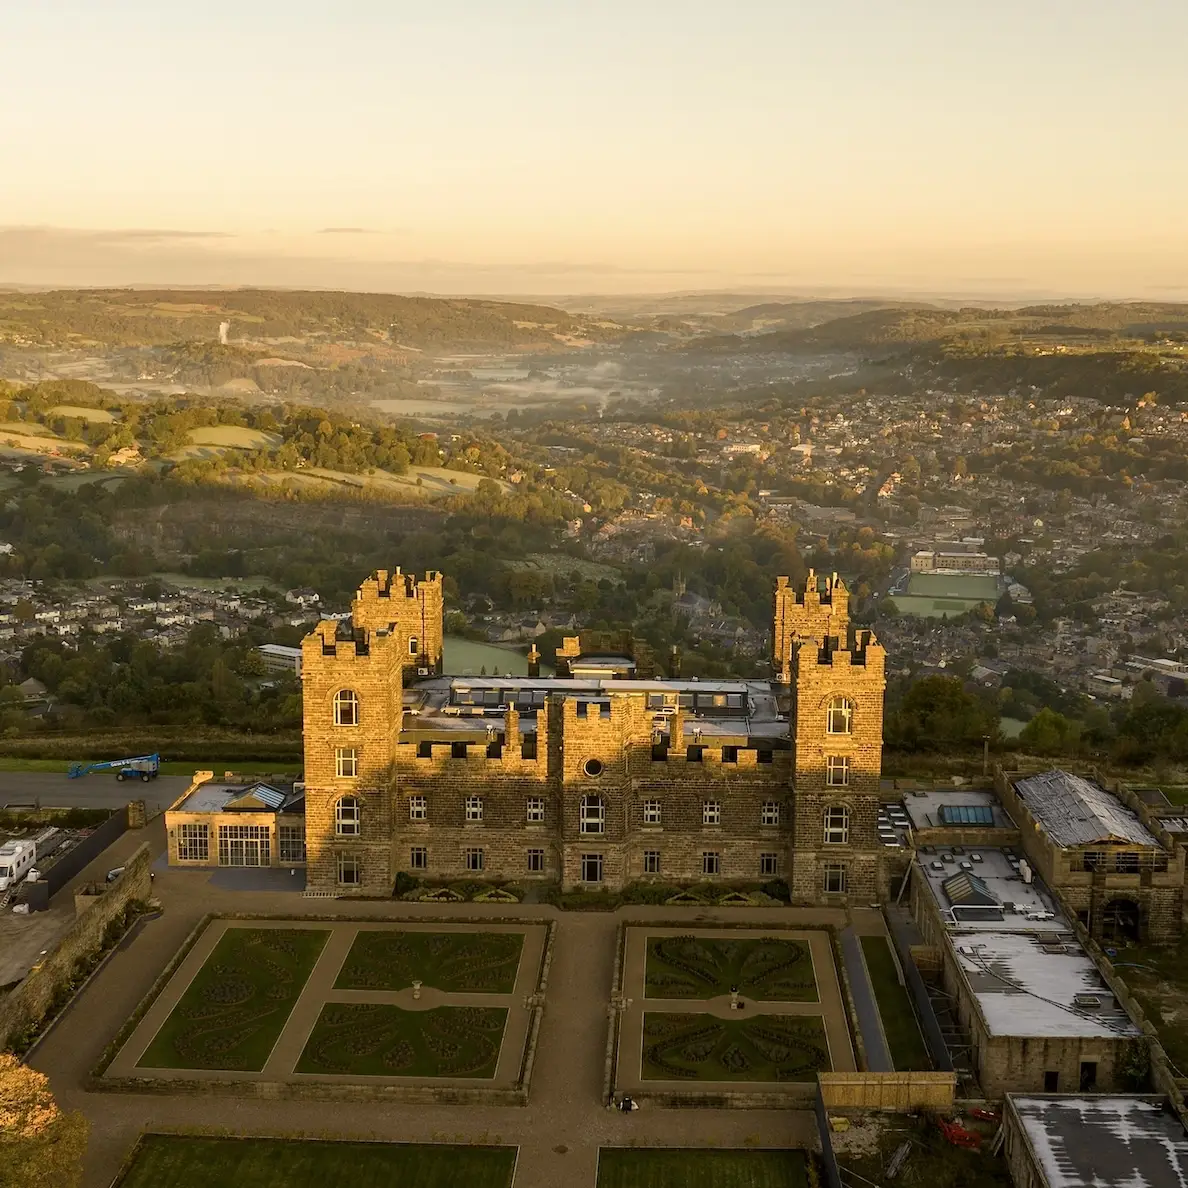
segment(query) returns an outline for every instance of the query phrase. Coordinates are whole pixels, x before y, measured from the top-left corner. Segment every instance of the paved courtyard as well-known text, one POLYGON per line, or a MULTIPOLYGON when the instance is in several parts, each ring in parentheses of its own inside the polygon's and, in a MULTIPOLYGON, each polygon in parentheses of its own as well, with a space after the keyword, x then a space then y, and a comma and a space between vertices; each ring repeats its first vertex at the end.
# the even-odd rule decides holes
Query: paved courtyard
MULTIPOLYGON (((212 885, 209 871, 163 871, 157 873, 155 890, 166 910, 119 950, 30 1057, 30 1064, 47 1074, 62 1106, 85 1112, 92 1130, 85 1168, 85 1188, 107 1188, 140 1134, 145 1130, 429 1142, 488 1142, 519 1146, 515 1188, 594 1188, 599 1147, 641 1145, 677 1147, 814 1147, 816 1130, 812 1110, 662 1110, 649 1107, 627 1115, 605 1108, 602 1097, 608 1027, 608 1006, 619 924, 686 921, 690 927, 712 928, 731 923, 800 928, 846 924, 846 913, 833 909, 627 908, 615 913, 567 913, 536 905, 422 905, 391 901, 340 902, 296 899, 291 893, 238 891, 212 885), (530 1101, 527 1107, 274 1100, 217 1096, 92 1092, 85 1084, 103 1052, 203 915, 244 913, 282 915, 298 912, 334 924, 336 914, 382 923, 450 917, 558 921, 530 1101)), ((148 840, 159 853, 165 846, 163 821, 159 818, 127 841, 148 840)), ((864 931, 882 929, 879 913, 855 909, 852 921, 864 931)))

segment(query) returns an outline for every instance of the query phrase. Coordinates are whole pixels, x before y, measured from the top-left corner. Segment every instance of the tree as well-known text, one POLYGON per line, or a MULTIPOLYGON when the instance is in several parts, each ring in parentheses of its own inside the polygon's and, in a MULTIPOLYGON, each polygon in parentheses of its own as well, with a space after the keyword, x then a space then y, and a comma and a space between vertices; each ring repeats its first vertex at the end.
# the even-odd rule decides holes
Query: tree
POLYGON ((986 736, 996 740, 999 732, 998 713, 965 688, 961 679, 935 675, 917 680, 908 690, 898 708, 888 715, 885 734, 888 745, 904 748, 936 750, 980 744, 986 736))
POLYGON ((1074 753, 1079 749, 1081 730, 1080 724, 1045 706, 1030 720, 1020 733, 1019 738, 1020 743, 1035 753, 1046 755, 1061 755, 1074 753))
POLYGON ((53 1098, 45 1075, 30 1068, 10 1053, 0 1053, 0 1175, 4 1182, 27 1188, 72 1188, 81 1181, 83 1157, 89 1125, 80 1113, 63 1113, 53 1098))

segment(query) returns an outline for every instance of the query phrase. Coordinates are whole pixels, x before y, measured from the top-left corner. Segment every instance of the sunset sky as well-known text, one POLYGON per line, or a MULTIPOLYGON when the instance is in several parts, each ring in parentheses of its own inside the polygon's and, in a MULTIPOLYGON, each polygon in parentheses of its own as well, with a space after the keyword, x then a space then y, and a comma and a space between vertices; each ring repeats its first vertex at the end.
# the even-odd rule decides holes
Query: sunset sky
POLYGON ((859 0, 601 0, 385 0, 216 0, 184 4, 142 0, 43 0, 6 6, 0 45, 0 284, 264 284, 464 293, 643 292, 735 287, 863 293, 903 291, 1006 296, 1059 295, 1188 300, 1188 150, 1183 137, 1188 7, 1184 0, 859 0))

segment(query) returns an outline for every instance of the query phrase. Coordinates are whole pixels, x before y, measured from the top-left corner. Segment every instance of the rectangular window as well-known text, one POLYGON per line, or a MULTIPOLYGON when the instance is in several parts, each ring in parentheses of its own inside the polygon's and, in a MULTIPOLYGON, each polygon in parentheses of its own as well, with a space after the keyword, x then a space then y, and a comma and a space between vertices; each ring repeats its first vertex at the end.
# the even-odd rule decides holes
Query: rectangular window
POLYGON ((526 820, 531 823, 539 823, 545 821, 545 799, 537 797, 532 797, 527 799, 526 804, 526 820))
POLYGON ((361 862, 358 856, 351 854, 344 854, 340 853, 337 858, 338 874, 338 883, 342 885, 355 886, 360 885, 362 881, 361 872, 361 862))
POLYGON ((271 865, 271 843, 269 826, 220 826, 218 831, 219 845, 219 866, 254 867, 271 865))
POLYGON ((708 876, 718 876, 721 872, 721 857, 719 852, 702 852, 702 874, 708 876))
POLYGON ((580 806, 579 832, 583 834, 602 834, 605 830, 605 804, 601 797, 596 795, 588 795, 583 797, 580 806))
POLYGON ((209 861, 209 826, 205 824, 188 823, 179 825, 178 834, 178 858, 182 861, 209 861))
POLYGON ((483 798, 478 796, 468 796, 465 800, 465 819, 469 822, 480 822, 483 820, 484 810, 483 798))
POLYGON ((827 785, 834 787, 844 787, 850 784, 850 756, 828 756, 827 761, 827 785))
POLYGON ((841 894, 846 892, 847 886, 847 871, 845 866, 840 864, 827 864, 824 868, 823 889, 826 894, 841 894))
POLYGON ((410 857, 409 864, 411 870, 417 870, 422 871, 428 869, 428 851, 426 847, 420 846, 410 847, 410 857))
POLYGON ((780 806, 778 802, 769 802, 763 803, 761 811, 761 824, 764 826, 778 826, 780 823, 780 806))
POLYGON ((527 860, 526 864, 528 873, 542 873, 545 869, 545 850, 537 848, 527 850, 526 855, 527 860))
POLYGON ((823 842, 830 845, 846 845, 849 841, 849 810, 844 806, 831 806, 826 810, 824 819, 823 842))
POLYGON ((759 871, 760 876, 765 877, 772 877, 778 875, 778 855, 773 852, 764 852, 760 854, 759 871))
POLYGON ((423 795, 409 796, 409 819, 412 821, 423 821, 427 819, 427 797, 423 795))
POLYGON ((465 862, 467 871, 472 872, 480 872, 484 870, 484 850, 480 848, 469 848, 465 850, 465 862))
POLYGON ((703 825, 708 826, 716 826, 721 824, 721 804, 717 801, 705 801, 703 804, 703 825))
POLYGON ((661 824, 662 818, 662 808, 660 800, 649 800, 642 803, 642 823, 645 825, 657 826, 661 824))
POLYGON ((281 824, 278 828, 279 856, 281 864, 298 863, 306 862, 305 825, 289 825, 281 824))
POLYGON ((357 748, 337 748, 335 754, 336 770, 336 778, 353 778, 357 777, 358 761, 357 748))
POLYGON ((603 879, 603 855, 598 853, 581 854, 581 881, 587 883, 601 883, 603 879))
POLYGON ((643 851, 643 873, 646 875, 658 875, 660 872, 660 852, 655 850, 643 851))

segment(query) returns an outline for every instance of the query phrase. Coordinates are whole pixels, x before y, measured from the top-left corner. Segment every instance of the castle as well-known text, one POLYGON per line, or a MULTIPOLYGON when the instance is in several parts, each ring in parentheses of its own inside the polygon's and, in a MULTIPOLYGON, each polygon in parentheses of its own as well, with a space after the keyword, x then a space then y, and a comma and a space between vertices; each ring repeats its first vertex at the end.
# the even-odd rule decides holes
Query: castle
POLYGON ((646 653, 624 642, 570 638, 558 652, 557 677, 540 676, 539 656, 532 652, 527 678, 443 676, 442 576, 375 572, 358 590, 349 620, 321 622, 302 644, 307 885, 313 893, 388 895, 400 871, 430 879, 558 881, 566 888, 617 889, 634 881, 787 880, 797 903, 873 902, 883 884, 876 827, 881 761, 885 653, 871 632, 850 626, 846 585, 836 577, 821 582, 811 571, 803 590, 780 578, 774 593, 773 680, 703 680, 657 675, 646 653))

